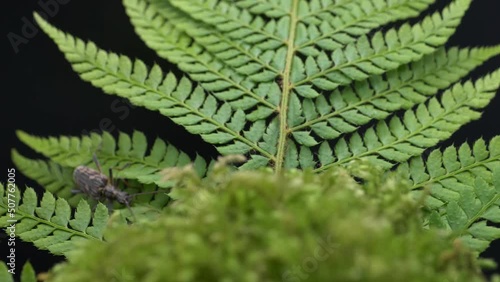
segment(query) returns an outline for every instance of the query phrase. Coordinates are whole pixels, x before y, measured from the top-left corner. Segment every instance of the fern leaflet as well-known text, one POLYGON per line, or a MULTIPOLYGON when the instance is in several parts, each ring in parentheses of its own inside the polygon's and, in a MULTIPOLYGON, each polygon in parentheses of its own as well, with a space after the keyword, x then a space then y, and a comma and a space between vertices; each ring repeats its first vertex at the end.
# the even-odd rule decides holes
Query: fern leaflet
POLYGON ((130 136, 121 132, 117 141, 110 134, 106 132, 101 135, 93 133, 89 136, 84 136, 80 138, 62 136, 58 138, 53 137, 47 138, 36 137, 20 131, 18 136, 24 143, 61 166, 74 168, 80 165, 88 165, 92 166, 92 156, 94 152, 100 161, 104 171, 106 171, 110 168, 117 169, 117 178, 135 179, 142 183, 147 184, 154 183, 162 187, 167 187, 171 184, 162 181, 158 172, 167 167, 182 166, 193 162, 196 169, 200 175, 204 175, 207 169, 207 164, 205 160, 198 155, 193 161, 187 154, 180 152, 173 146, 164 142, 160 139, 156 139, 147 156, 146 153, 148 149, 147 139, 143 133, 136 131, 130 136))
POLYGON ((409 176, 413 185, 414 193, 420 194, 426 186, 429 190, 431 196, 427 198, 426 205, 431 212, 429 218, 431 226, 449 229, 454 232, 454 236, 462 239, 468 246, 477 251, 481 252, 488 247, 489 243, 495 239, 500 238, 500 229, 492 226, 487 226, 487 221, 500 223, 500 137, 495 137, 490 141, 488 147, 483 140, 476 141, 472 148, 466 143, 460 146, 458 150, 451 145, 442 152, 438 150, 433 150, 425 161, 420 157, 416 157, 398 167, 398 171, 403 175, 409 176))
MULTIPOLYGON (((36 282, 37 280, 36 274, 34 269, 29 261, 27 261, 24 265, 22 269, 19 282, 36 282)), ((15 281, 13 275, 12 276, 5 264, 2 263, 0 266, 0 281, 5 282, 13 282, 15 281)))
MULTIPOLYGON (((51 36, 83 79, 111 94, 126 97, 134 104, 158 111, 215 146, 221 154, 248 154, 250 159, 242 168, 252 168, 271 165, 278 171, 285 167, 317 167, 321 170, 338 163, 342 164, 353 158, 368 157, 387 167, 403 161, 444 139, 460 125, 478 117, 470 110, 459 123, 447 122, 440 137, 411 144, 390 144, 384 125, 398 131, 397 123, 407 122, 410 117, 402 119, 390 116, 396 111, 405 109, 407 117, 423 111, 449 107, 451 103, 434 98, 440 90, 445 89, 483 62, 500 52, 500 48, 452 49, 446 51, 441 47, 453 33, 470 4, 470 0, 456 0, 443 10, 434 13, 412 25, 406 23, 386 31, 369 32, 388 23, 418 15, 431 4, 432 0, 356 1, 292 1, 124 0, 124 5, 137 32, 145 42, 161 56, 177 64, 198 86, 185 77, 179 80, 171 74, 164 75, 158 66, 147 68, 143 62, 100 50, 92 42, 86 43, 56 29, 37 16, 37 20, 44 31, 51 36), (373 120, 379 120, 379 125, 368 129, 368 137, 358 131, 373 120), (327 140, 335 140, 335 146, 327 140)), ((451 115, 431 116, 424 128, 440 126, 451 115)), ((463 91, 457 86, 443 95, 445 99, 463 91)), ((486 106, 456 105, 463 111, 472 108, 478 109, 486 106)))
POLYGON ((3 196, 0 200, 0 226, 5 227, 9 225, 9 220, 16 219, 16 234, 24 241, 32 242, 38 249, 45 249, 56 255, 63 255, 71 251, 78 242, 84 240, 102 240, 104 229, 107 223, 108 217, 108 210, 103 204, 98 204, 92 217, 90 207, 86 201, 80 201, 72 218, 71 209, 67 201, 61 198, 57 199, 49 192, 45 192, 40 203, 38 201, 37 196, 33 189, 28 188, 24 191, 21 204, 21 196, 19 191, 15 188, 15 193, 10 193, 0 183, 0 194, 3 196), (8 195, 15 195, 16 207, 15 214, 7 213, 9 205, 9 200, 13 197, 8 195))

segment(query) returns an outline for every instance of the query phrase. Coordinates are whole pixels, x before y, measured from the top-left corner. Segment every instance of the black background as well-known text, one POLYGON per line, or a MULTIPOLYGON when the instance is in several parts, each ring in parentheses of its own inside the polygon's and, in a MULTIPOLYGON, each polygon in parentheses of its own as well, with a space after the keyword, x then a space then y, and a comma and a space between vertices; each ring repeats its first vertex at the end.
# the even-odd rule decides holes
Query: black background
MULTIPOLYGON (((174 124, 158 113, 128 106, 125 102, 114 96, 105 95, 98 89, 79 79, 52 41, 40 31, 25 44, 19 45, 17 54, 6 36, 11 32, 21 36, 24 23, 23 18, 32 22, 32 12, 43 10, 39 1, 4 1, 2 5, 1 22, 1 59, 2 65, 0 90, 2 94, 0 153, 0 168, 6 175, 0 175, 0 181, 5 181, 7 174, 7 168, 14 167, 9 158, 11 149, 16 147, 23 154, 30 157, 39 157, 18 141, 15 135, 15 130, 20 129, 30 133, 43 136, 54 135, 78 135, 99 128, 103 118, 112 124, 111 132, 116 135, 119 130, 130 133, 135 129, 145 132, 148 137, 152 139, 158 136, 174 144, 180 149, 192 154, 199 152, 205 156, 216 156, 216 151, 197 136, 191 136, 182 128, 174 124), (110 105, 121 107, 121 111, 112 110, 110 105), (123 107, 129 110, 128 115, 123 107)), ((93 41, 101 48, 128 55, 133 58, 140 58, 149 65, 157 63, 165 70, 177 70, 174 66, 157 57, 154 52, 146 47, 135 34, 119 0, 98 1, 94 0, 65 0, 50 17, 50 22, 63 30, 83 39, 93 41)), ((475 0, 456 33, 451 39, 447 46, 479 46, 500 44, 500 0, 475 0)), ((456 144, 481 138, 489 139, 496 135, 500 135, 499 120, 500 97, 497 96, 485 111, 482 119, 465 126, 443 145, 456 144)), ((17 268, 21 267, 28 258, 32 262, 37 272, 45 271, 62 258, 53 256, 17 239, 17 268)), ((500 67, 500 58, 497 57, 475 71, 470 77, 474 78, 500 67)), ((496 253, 500 248, 500 242, 496 242, 484 255, 500 259, 496 253)), ((18 173, 16 179, 19 185, 38 186, 18 173)), ((7 253, 6 243, 3 239, 0 243, 0 260, 4 260, 7 253)), ((450 1, 439 0, 431 9, 441 8, 450 1)), ((56 1, 40 1, 44 3, 56 1)))

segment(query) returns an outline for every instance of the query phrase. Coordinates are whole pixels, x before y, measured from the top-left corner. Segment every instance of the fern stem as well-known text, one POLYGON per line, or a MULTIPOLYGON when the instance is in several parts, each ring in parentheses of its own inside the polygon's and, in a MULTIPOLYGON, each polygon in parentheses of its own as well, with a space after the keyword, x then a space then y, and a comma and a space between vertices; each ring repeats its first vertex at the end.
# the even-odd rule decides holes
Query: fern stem
POLYGON ((292 9, 290 13, 290 23, 289 36, 287 41, 288 49, 286 60, 285 69, 283 75, 283 81, 282 98, 279 111, 280 111, 280 129, 275 168, 278 175, 283 167, 286 148, 286 142, 288 135, 288 126, 287 121, 289 97, 292 87, 290 79, 295 49, 294 45, 296 33, 296 28, 298 21, 297 13, 298 7, 298 0, 293 0, 292 9))

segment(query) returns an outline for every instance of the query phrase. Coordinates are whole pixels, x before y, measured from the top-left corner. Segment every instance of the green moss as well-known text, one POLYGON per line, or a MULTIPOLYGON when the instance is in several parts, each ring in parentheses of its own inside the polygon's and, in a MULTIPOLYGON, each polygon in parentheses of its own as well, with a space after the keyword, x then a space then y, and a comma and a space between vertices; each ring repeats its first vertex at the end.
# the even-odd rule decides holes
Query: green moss
POLYGON ((334 169, 318 175, 308 172, 291 171, 280 177, 269 171, 247 172, 215 172, 202 182, 194 176, 184 176, 171 193, 179 199, 167 213, 154 221, 112 228, 108 232, 108 242, 88 242, 84 248, 70 255, 69 262, 58 266, 53 273, 53 281, 229 281, 449 281, 484 281, 473 257, 458 241, 451 242, 445 233, 423 229, 419 201, 412 198, 405 183, 393 175, 376 177, 382 174, 367 167, 357 172, 363 178, 357 182, 344 170, 334 169))

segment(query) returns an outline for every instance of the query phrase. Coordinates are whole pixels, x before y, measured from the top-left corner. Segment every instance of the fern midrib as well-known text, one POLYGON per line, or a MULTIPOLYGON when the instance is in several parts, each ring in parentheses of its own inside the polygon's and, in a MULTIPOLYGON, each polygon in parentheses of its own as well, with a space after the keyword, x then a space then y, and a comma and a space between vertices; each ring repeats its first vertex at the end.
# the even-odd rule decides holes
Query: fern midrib
POLYGON ((284 164, 284 158, 286 151, 286 143, 288 136, 288 118, 287 120, 288 111, 289 97, 292 89, 291 76, 292 67, 294 55, 296 50, 294 45, 298 20, 297 16, 298 4, 298 0, 293 0, 292 7, 290 13, 290 20, 289 37, 287 41, 288 50, 286 59, 285 68, 283 75, 283 80, 282 99, 280 105, 279 114, 280 121, 279 138, 277 146, 277 154, 275 163, 275 170, 277 174, 280 174, 284 164))
MULTIPOLYGON (((15 214, 20 214, 21 218, 18 222, 24 218, 28 218, 32 220, 33 220, 39 224, 44 224, 52 227, 55 229, 64 231, 73 234, 72 236, 79 236, 91 240, 101 241, 101 240, 86 233, 82 231, 78 231, 73 229, 71 229, 65 226, 58 225, 49 221, 35 216, 25 212, 21 209, 17 209, 15 214)), ((4 201, 0 201, 0 206, 6 208, 8 207, 4 205, 4 201)), ((50 233, 53 234, 54 230, 50 233)))
MULTIPOLYGON (((421 125, 419 129, 409 134, 403 138, 393 136, 395 140, 389 144, 384 145, 371 150, 368 150, 358 155, 354 155, 350 157, 343 159, 321 167, 314 170, 313 171, 317 172, 322 171, 328 168, 336 165, 343 164, 350 161, 361 158, 371 155, 376 154, 380 151, 391 148, 398 144, 407 142, 413 146, 423 150, 423 149, 416 145, 414 145, 408 141, 410 138, 418 135, 428 128, 430 128, 439 121, 444 119, 444 117, 463 107, 467 104, 468 99, 473 99, 485 93, 479 90, 476 90, 477 92, 473 94, 472 93, 473 97, 465 96, 462 101, 455 101, 456 103, 451 109, 447 109, 442 105, 441 100, 439 103, 443 109, 443 113, 442 113, 437 116, 433 117, 427 124, 419 124, 421 125)), ((457 123, 456 124, 462 125, 464 124, 457 123)), ((409 131, 406 127, 404 128, 409 131)), ((451 121, 447 121, 451 123, 451 121)), ((398 150, 394 148, 396 151, 398 150)))

